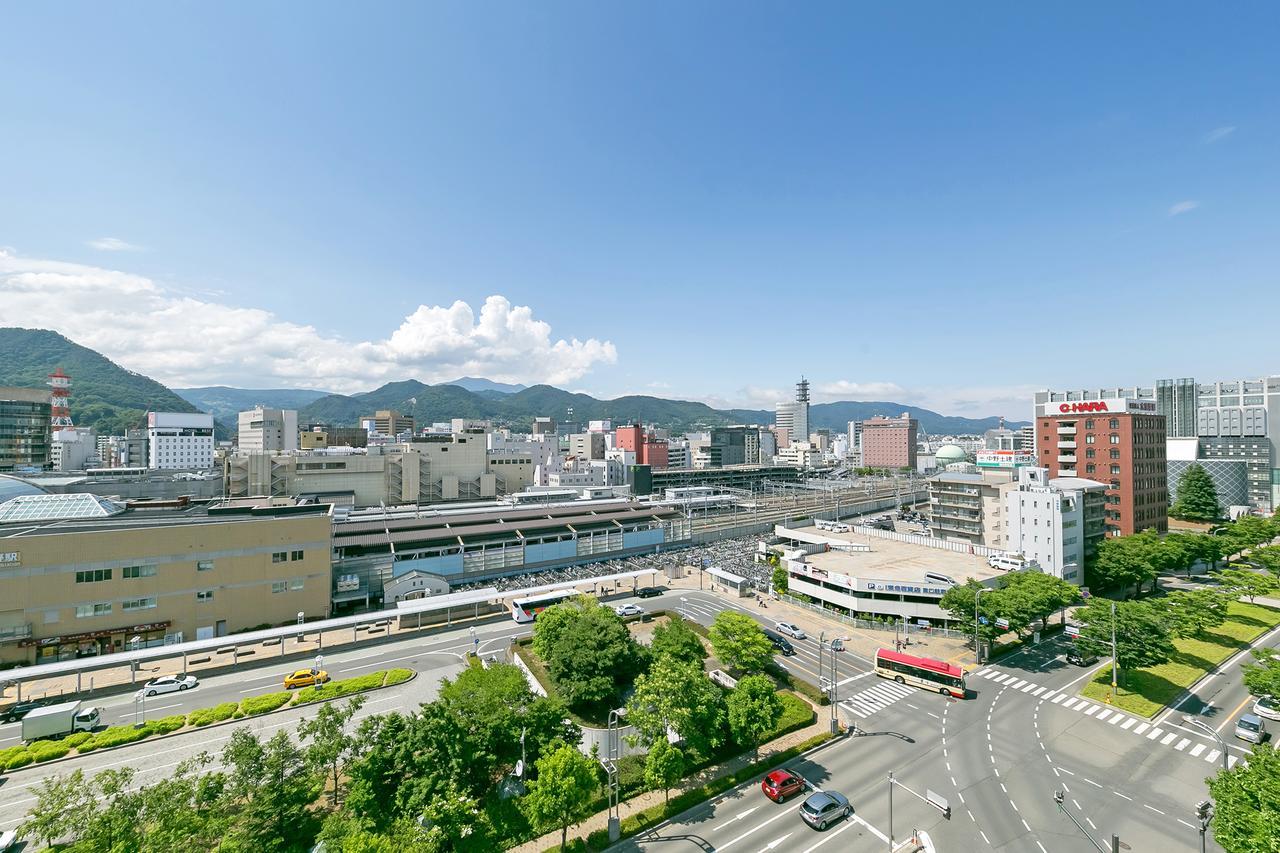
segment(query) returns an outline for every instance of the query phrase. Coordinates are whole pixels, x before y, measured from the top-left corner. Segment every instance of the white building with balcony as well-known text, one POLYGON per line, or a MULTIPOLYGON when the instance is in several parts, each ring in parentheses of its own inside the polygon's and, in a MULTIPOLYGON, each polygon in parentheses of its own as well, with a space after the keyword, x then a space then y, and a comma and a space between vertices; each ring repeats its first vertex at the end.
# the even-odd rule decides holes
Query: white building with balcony
POLYGON ((1049 478, 1047 468, 1025 467, 1017 471, 1018 480, 1000 487, 1004 510, 1002 529, 1003 542, 997 544, 1007 552, 1020 554, 1030 562, 1037 563, 1044 572, 1078 585, 1083 582, 1083 568, 1086 557, 1092 554, 1105 534, 1105 484, 1075 477, 1049 478))

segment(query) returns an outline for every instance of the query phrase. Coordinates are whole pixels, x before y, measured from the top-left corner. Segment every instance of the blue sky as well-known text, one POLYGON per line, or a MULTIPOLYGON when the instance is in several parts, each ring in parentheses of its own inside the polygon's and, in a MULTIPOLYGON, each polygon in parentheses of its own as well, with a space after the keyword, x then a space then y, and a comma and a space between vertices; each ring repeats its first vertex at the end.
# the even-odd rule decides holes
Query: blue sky
POLYGON ((604 396, 635 392, 765 406, 804 372, 825 399, 894 399, 958 414, 1027 416, 1034 387, 1152 381, 1165 375, 1213 379, 1280 371, 1273 336, 1280 254, 1280 12, 1274 4, 1209 5, 1081 4, 578 4, 24 4, 7 8, 0 149, 0 323, 52 327, 166 383, 366 389, 396 378, 438 381, 468 372, 524 383, 543 380, 604 396))

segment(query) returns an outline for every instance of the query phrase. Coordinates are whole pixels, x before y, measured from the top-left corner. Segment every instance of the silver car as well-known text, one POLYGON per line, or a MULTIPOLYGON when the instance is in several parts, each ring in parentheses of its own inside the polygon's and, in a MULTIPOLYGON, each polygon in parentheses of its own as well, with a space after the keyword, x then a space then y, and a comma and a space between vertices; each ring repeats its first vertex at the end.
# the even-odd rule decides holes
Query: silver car
POLYGON ((830 824, 850 816, 853 810, 847 799, 843 794, 833 791, 818 791, 807 798, 799 809, 802 819, 811 826, 819 830, 823 830, 830 824))
POLYGON ((151 680, 144 685, 139 692, 143 695, 149 697, 164 693, 184 691, 196 687, 199 683, 196 677, 189 675, 181 676, 165 676, 151 680))
POLYGON ((1265 723, 1261 718, 1253 714, 1243 714, 1237 722, 1235 729, 1235 737, 1256 744, 1261 744, 1268 738, 1265 723))
POLYGON ((801 628, 793 623, 785 622, 777 622, 775 628, 780 633, 790 636, 795 639, 804 639, 808 636, 801 628))
POLYGON ((617 616, 622 617, 641 615, 645 612, 642 608, 634 604, 625 604, 615 607, 615 612, 617 616))
POLYGON ((1260 717, 1273 720, 1280 720, 1280 701, 1271 696, 1262 696, 1256 700, 1253 706, 1253 713, 1260 717))

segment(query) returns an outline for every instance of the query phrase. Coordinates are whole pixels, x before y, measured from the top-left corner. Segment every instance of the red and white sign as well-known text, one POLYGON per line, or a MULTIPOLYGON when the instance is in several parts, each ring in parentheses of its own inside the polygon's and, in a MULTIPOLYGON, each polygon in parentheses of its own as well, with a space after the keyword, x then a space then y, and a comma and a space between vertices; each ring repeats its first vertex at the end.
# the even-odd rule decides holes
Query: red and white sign
POLYGON ((1059 413, 1105 412, 1109 411, 1108 406, 1106 401, 1083 401, 1081 402, 1063 403, 1059 405, 1059 413))
POLYGON ((1118 413, 1153 414, 1157 412, 1155 400, 1120 398, 1108 398, 1106 399, 1042 403, 1037 405, 1038 416, 1070 416, 1103 413, 1113 414, 1118 413))

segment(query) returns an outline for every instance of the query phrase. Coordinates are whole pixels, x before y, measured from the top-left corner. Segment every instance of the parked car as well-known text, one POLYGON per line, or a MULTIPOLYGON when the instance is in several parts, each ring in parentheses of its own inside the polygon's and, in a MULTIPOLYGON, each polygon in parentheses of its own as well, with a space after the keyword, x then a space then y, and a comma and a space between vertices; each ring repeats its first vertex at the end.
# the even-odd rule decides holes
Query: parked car
POLYGON ((330 677, 326 671, 311 668, 309 669, 299 670, 285 677, 283 686, 287 689, 300 688, 322 684, 330 681, 330 677))
POLYGON ((651 586, 641 587, 635 590, 635 596, 639 598, 646 598, 657 597, 663 594, 663 590, 661 587, 651 586))
POLYGON ((1078 649, 1073 649, 1066 654, 1066 661, 1071 664, 1082 667, 1089 666, 1097 663, 1098 659, 1097 655, 1087 654, 1078 649))
POLYGON ((793 623, 785 622, 776 622, 775 628, 778 632, 789 636, 795 639, 806 639, 807 635, 801 628, 793 623))
POLYGON ((41 699, 29 700, 8 705, 0 713, 0 719, 4 722, 15 722, 20 720, 33 710, 47 704, 47 700, 41 699))
POLYGON ((808 797, 799 809, 802 819, 811 826, 819 830, 823 830, 830 824, 850 816, 853 810, 847 799, 843 794, 833 791, 819 791, 808 797))
POLYGON ((6 830, 0 833, 0 853, 7 851, 13 847, 17 841, 17 830, 6 830))
POLYGON ((786 770, 776 770, 766 775, 761 783, 761 788, 764 795, 774 802, 782 803, 796 794, 803 792, 806 786, 804 779, 786 770))
POLYGON ((645 612, 642 608, 634 604, 625 604, 615 607, 615 613, 620 617, 625 617, 641 615, 645 612))
POLYGON ((1268 695, 1258 698, 1253 705, 1253 713, 1260 717, 1273 720, 1280 720, 1280 700, 1268 695))
POLYGON ((1235 726, 1235 736, 1240 739, 1257 744, 1263 743, 1269 736, 1266 729, 1265 722, 1257 715, 1248 713, 1241 716, 1235 726))
POLYGON ((139 692, 148 697, 160 694, 187 690, 198 686, 198 679, 190 674, 180 676, 165 676, 151 680, 142 687, 139 692))
POLYGON ((777 650, 784 656, 791 656, 795 654, 794 648, 788 640, 774 632, 766 630, 765 635, 777 650))

